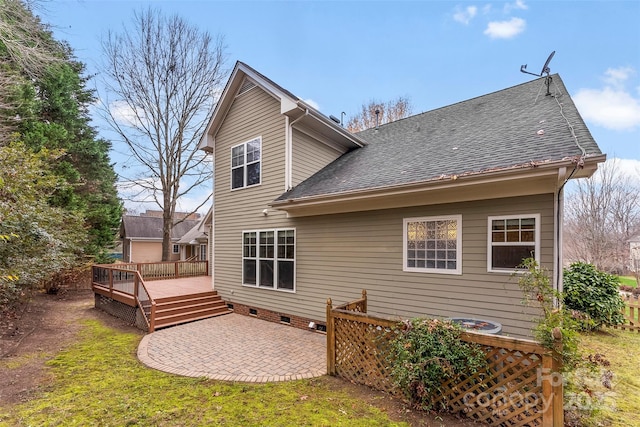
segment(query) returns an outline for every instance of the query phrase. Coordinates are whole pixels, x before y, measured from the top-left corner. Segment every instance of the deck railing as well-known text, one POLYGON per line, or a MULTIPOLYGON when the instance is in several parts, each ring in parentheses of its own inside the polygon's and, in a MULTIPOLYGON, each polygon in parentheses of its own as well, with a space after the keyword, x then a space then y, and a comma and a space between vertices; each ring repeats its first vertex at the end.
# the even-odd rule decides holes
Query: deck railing
MULTIPOLYGON (((485 353, 488 366, 487 371, 461 380, 456 383, 444 383, 443 387, 446 391, 441 397, 450 411, 478 421, 497 425, 554 427, 563 425, 563 388, 557 355, 533 341, 467 332, 463 334, 462 341, 479 344, 485 353)), ((353 382, 363 384, 384 391, 394 393, 398 391, 391 376, 390 343, 393 334, 387 333, 397 326, 399 322, 367 314, 367 296, 364 290, 362 298, 334 308, 330 298, 327 302, 327 370, 330 375, 337 375, 353 382)))
POLYGON ((101 264, 92 266, 93 284, 94 291, 127 305, 140 308, 150 333, 155 330, 156 304, 151 298, 144 280, 151 280, 172 279, 184 277, 204 276, 208 274, 208 261, 183 261, 181 262, 140 263, 101 264))
POLYGON ((184 277, 190 277, 208 275, 208 261, 187 260, 187 261, 166 262, 146 263, 125 263, 102 265, 103 266, 116 266, 121 269, 132 270, 139 271, 143 279, 148 280, 174 279, 184 277))

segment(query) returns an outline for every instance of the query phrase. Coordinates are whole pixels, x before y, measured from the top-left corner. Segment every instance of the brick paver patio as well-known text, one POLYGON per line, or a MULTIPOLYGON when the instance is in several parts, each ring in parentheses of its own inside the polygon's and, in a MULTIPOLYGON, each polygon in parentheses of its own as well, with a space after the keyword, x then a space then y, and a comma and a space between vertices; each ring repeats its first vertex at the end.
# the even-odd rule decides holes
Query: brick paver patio
POLYGON ((218 380, 252 382, 269 382, 293 380, 321 376, 326 373, 326 336, 317 332, 307 331, 238 314, 230 314, 159 330, 147 335, 141 341, 138 348, 138 358, 144 364, 152 368, 179 375, 194 377, 205 377, 218 380))

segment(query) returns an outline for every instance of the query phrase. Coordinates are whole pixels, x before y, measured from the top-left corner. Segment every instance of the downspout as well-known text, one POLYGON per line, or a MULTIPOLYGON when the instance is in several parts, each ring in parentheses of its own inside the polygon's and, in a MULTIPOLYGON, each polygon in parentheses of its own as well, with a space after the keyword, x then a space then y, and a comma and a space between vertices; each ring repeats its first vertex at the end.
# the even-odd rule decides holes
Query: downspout
POLYGON ((286 131, 285 134, 286 139, 285 166, 285 191, 289 191, 293 187, 292 182, 292 166, 293 162, 292 158, 293 152, 292 145, 293 147, 293 125, 300 120, 305 117, 309 115, 309 111, 310 110, 306 109, 304 114, 293 121, 289 122, 289 117, 285 116, 286 131))
POLYGON ((563 264, 562 247, 563 241, 562 237, 563 225, 563 220, 564 188, 567 183, 573 176, 580 166, 581 162, 577 162, 570 174, 566 178, 566 168, 564 167, 559 169, 558 174, 558 182, 563 181, 554 195, 554 207, 555 221, 556 223, 554 227, 555 234, 554 259, 554 289, 559 293, 563 291, 563 264))
POLYGON ((562 292, 562 249, 563 197, 563 188, 567 181, 566 179, 567 172, 565 167, 563 167, 558 169, 558 183, 559 185, 554 193, 554 237, 554 246, 553 250, 554 254, 553 273, 553 287, 555 291, 562 292))

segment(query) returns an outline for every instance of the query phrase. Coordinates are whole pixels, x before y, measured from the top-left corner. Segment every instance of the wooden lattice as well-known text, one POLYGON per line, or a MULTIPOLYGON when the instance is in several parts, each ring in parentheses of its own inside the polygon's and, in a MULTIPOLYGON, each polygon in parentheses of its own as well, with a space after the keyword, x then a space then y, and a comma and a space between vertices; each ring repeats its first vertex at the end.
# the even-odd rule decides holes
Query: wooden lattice
MULTIPOLYGON (((559 426, 563 425, 562 386, 558 363, 551 352, 533 341, 473 333, 464 333, 463 340, 480 345, 486 355, 488 366, 487 370, 474 376, 443 384, 446 392, 441 395, 437 406, 446 407, 449 412, 491 425, 502 426, 559 426)), ((327 368, 329 374, 337 375, 350 381, 391 393, 397 393, 391 375, 391 363, 389 358, 391 334, 386 333, 398 323, 366 314, 366 293, 362 292, 364 298, 333 309, 329 299, 327 307, 327 368)))
POLYGON ((389 343, 388 336, 382 333, 383 325, 378 325, 345 318, 335 318, 336 354, 336 374, 350 381, 369 386, 376 389, 390 392, 394 390, 389 371, 388 360, 389 343))

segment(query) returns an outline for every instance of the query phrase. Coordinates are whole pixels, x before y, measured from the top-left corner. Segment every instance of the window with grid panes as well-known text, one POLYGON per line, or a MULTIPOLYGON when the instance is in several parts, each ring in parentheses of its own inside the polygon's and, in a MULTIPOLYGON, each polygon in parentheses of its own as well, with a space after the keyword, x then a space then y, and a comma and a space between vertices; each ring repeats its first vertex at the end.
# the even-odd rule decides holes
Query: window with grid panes
POLYGON ((525 258, 534 258, 539 264, 539 238, 540 218, 539 214, 524 215, 494 216, 488 218, 488 271, 498 272, 503 271, 511 272, 518 269, 525 258))
POLYGON ((258 137, 244 143, 232 147, 231 152, 231 188, 235 189, 247 187, 254 185, 260 184, 261 180, 261 137, 258 137))
POLYGON ((409 218, 404 219, 404 271, 425 272, 452 274, 462 274, 462 215, 453 215, 452 216, 409 218))
POLYGON ((283 229, 281 230, 260 230, 243 232, 243 286, 253 286, 270 289, 289 291, 295 291, 295 229, 283 229))

